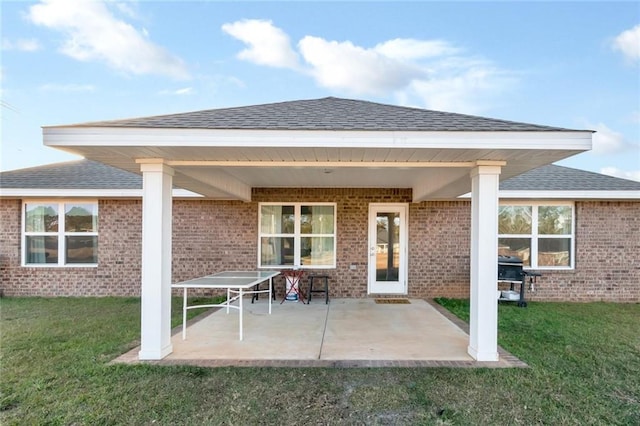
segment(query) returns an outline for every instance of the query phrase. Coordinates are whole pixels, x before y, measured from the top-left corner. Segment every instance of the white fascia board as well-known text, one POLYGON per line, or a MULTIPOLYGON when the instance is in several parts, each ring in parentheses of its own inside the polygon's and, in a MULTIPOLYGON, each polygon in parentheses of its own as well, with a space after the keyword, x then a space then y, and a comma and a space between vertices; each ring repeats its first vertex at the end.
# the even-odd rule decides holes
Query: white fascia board
POLYGON ((511 149, 590 150, 592 143, 592 131, 529 131, 525 132, 509 131, 441 131, 437 132, 421 131, 311 131, 281 130, 238 130, 98 127, 60 127, 43 127, 43 139, 45 145, 54 147, 93 146, 138 146, 161 147, 187 146, 192 147, 291 147, 382 148, 490 149, 511 149))
POLYGON ((504 199, 515 199, 519 198, 532 199, 569 199, 578 200, 582 199, 603 200, 635 200, 640 199, 640 191, 603 190, 588 190, 548 191, 499 191, 499 198, 504 199))
MULTIPOLYGON (((0 197, 24 197, 33 198, 31 197, 50 198, 70 198, 85 197, 105 199, 112 198, 141 198, 143 193, 142 189, 52 189, 45 189, 29 188, 25 189, 17 188, 0 188, 0 197)), ((202 198, 202 195, 183 189, 173 189, 172 194, 173 198, 202 198)))
MULTIPOLYGON (((552 199, 575 200, 636 200, 640 199, 640 191, 619 191, 621 190, 601 191, 596 190, 588 191, 552 191, 548 190, 542 191, 529 191, 522 190, 518 191, 499 191, 499 199, 552 199)), ((471 194, 467 193, 457 198, 466 199, 470 198, 471 194)))

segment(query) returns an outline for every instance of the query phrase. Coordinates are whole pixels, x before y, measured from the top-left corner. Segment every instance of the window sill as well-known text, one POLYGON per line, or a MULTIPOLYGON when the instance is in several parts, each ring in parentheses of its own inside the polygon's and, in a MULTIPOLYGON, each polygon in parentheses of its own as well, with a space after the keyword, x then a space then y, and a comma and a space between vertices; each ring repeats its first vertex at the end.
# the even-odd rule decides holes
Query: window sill
POLYGON ((34 268, 39 269, 44 268, 63 269, 68 268, 72 269, 83 268, 95 268, 99 266, 98 264, 67 264, 63 265, 55 264, 22 264, 21 267, 28 268, 34 268))

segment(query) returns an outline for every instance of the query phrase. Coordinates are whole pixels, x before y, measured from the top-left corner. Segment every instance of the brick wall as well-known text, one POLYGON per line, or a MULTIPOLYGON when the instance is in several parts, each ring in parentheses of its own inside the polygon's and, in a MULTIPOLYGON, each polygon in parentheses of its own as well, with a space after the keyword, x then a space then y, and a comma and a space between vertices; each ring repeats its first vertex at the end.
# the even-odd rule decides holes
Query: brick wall
POLYGON ((441 201, 410 204, 409 223, 409 295, 417 297, 435 297, 439 296, 460 298, 469 297, 471 213, 471 206, 470 201, 441 201))
MULTIPOLYGON (((221 270, 254 269, 257 263, 258 202, 267 201, 297 202, 335 202, 337 206, 337 268, 329 271, 332 297, 367 297, 368 229, 368 203, 409 202, 409 297, 469 297, 470 204, 468 200, 411 203, 411 189, 257 189, 253 190, 251 203, 232 201, 174 200, 173 276, 175 282, 221 270)), ((75 296, 140 295, 141 205, 140 200, 101 200, 99 204, 99 266, 95 268, 40 268, 20 266, 20 200, 0 200, 0 285, 6 295, 75 296)), ((590 301, 595 300, 640 301, 640 202, 576 202, 576 271, 545 272, 530 299, 590 301)))
POLYGON ((223 270, 251 270, 256 268, 257 260, 257 243, 258 217, 257 204, 238 201, 185 201, 175 200, 173 207, 173 278, 175 282, 197 277, 223 270))
POLYGON ((21 200, 0 200, 0 285, 5 295, 18 296, 119 296, 140 294, 141 248, 141 200, 99 200, 99 224, 98 267, 21 267, 21 200))
POLYGON ((21 211, 21 200, 12 200, 0 199, 0 290, 5 294, 20 294, 23 292, 21 279, 16 278, 21 271, 16 270, 16 264, 19 267, 21 259, 20 248, 21 219, 20 215, 21 211))
POLYGON ((575 232, 576 246, 575 271, 542 271, 543 276, 539 281, 536 293, 531 295, 531 300, 580 301, 615 301, 640 302, 640 202, 630 202, 583 201, 575 203, 576 228, 575 232))

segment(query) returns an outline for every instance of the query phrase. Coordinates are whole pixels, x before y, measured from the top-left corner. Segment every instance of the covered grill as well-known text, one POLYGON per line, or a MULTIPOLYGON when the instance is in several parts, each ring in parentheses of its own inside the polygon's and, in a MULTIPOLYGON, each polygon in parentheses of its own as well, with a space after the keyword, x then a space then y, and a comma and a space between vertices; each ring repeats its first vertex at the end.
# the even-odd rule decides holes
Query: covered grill
POLYGON ((506 256, 498 255, 498 281, 521 281, 523 278, 523 262, 521 258, 514 256, 506 256))
POLYGON ((510 290, 506 291, 501 291, 499 294, 499 300, 506 301, 517 301, 519 307, 526 307, 527 303, 525 299, 525 285, 526 277, 529 276, 531 281, 535 280, 535 276, 539 276, 539 273, 524 271, 523 268, 523 262, 521 258, 514 256, 506 256, 498 255, 498 282, 506 282, 510 284, 510 290), (514 290, 514 284, 519 284, 520 286, 519 292, 514 290))

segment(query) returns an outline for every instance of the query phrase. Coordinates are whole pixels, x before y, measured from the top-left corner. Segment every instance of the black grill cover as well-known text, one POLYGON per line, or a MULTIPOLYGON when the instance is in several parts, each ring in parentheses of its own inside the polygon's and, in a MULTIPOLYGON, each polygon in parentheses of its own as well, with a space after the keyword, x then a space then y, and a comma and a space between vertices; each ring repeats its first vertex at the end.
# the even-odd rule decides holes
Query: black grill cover
POLYGON ((515 281, 521 281, 523 278, 523 263, 521 258, 514 256, 498 256, 498 280, 515 281))

